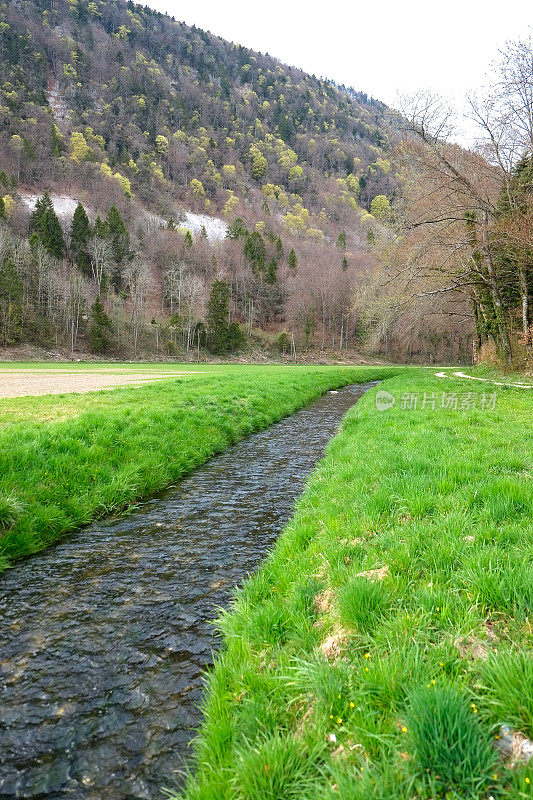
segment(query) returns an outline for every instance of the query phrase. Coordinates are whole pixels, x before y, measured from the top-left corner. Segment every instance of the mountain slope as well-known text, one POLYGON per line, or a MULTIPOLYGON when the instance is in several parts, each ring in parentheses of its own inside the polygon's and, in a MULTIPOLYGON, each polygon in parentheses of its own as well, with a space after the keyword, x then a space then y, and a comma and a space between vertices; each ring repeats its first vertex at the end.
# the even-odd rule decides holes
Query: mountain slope
MULTIPOLYGON (((355 177, 348 187, 357 198, 357 178, 373 169, 375 194, 391 192, 394 187, 380 159, 390 137, 383 106, 362 102, 329 84, 261 55, 142 7, 113 0, 104 2, 35 0, 18 0, 3 9, 2 85, 5 145, 12 134, 22 137, 23 158, 19 160, 16 144, 11 143, 12 168, 23 181, 62 179, 77 163, 108 164, 127 178, 147 200, 177 189, 182 200, 199 201, 190 180, 202 181, 206 199, 220 209, 225 205, 228 189, 245 197, 256 188, 270 183, 301 195, 307 207, 320 209, 326 193, 336 189, 326 179, 355 177)), ((364 203, 370 204, 369 192, 365 190, 364 203)))
MULTIPOLYGON (((128 259, 141 259, 145 286, 141 308, 135 300, 131 277, 112 282, 118 265, 106 265, 104 306, 115 314, 117 290, 126 325, 135 305, 141 320, 141 345, 154 330, 146 324, 158 324, 165 332, 156 343, 190 346, 191 327, 206 322, 206 305, 213 279, 222 277, 230 285, 229 317, 248 328, 290 333, 304 346, 355 347, 359 323, 351 313, 351 296, 370 257, 364 248, 370 227, 379 225, 378 216, 398 191, 398 178, 389 154, 395 134, 385 105, 287 66, 270 57, 228 42, 145 7, 116 0, 15 0, 0 6, 0 98, 2 121, 0 132, 0 180, 12 231, 23 238, 28 235, 28 198, 47 189, 86 206, 92 223, 115 205, 126 224, 131 246, 128 259), (179 335, 166 330, 175 311, 171 273, 178 267, 190 284, 201 284, 189 302, 178 291, 179 335), (202 240, 202 223, 192 213, 207 215, 206 228, 222 231, 239 219, 229 241, 202 240), (196 240, 191 247, 175 229, 196 228, 196 240), (154 231, 154 218, 169 229, 154 231)), ((80 346, 86 346, 89 327, 82 322, 94 300, 93 261, 86 259, 80 346)), ((51 321, 56 345, 71 326, 69 312, 59 309, 51 321)), ((40 318, 50 316, 46 305, 31 309, 36 330, 44 330, 40 318)), ((68 235, 69 219, 63 218, 67 260, 65 270, 73 261, 68 235)), ((30 336, 23 328, 1 338, 12 343, 30 336)), ((115 353, 124 352, 128 336, 113 345, 115 353)))

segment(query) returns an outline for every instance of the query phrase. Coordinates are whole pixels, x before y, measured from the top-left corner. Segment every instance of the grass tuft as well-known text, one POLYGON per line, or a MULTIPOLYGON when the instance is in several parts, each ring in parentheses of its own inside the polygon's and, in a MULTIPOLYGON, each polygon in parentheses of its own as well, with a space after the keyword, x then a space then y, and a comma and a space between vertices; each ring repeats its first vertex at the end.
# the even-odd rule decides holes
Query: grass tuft
POLYGON ((341 619, 347 626, 355 628, 362 632, 370 631, 375 625, 377 620, 385 614, 390 604, 390 592, 379 582, 373 582, 361 577, 357 577, 345 584, 338 593, 338 606, 341 619))
POLYGON ((243 747, 237 754, 238 767, 234 778, 235 798, 239 800, 295 800, 311 793, 318 788, 317 778, 320 765, 320 754, 318 749, 311 751, 300 741, 287 734, 275 733, 252 747, 243 747))
POLYGON ((530 652, 503 652, 489 658, 483 667, 482 678, 485 689, 484 696, 494 722, 501 723, 507 723, 533 739, 533 659, 530 652))
POLYGON ((475 797, 491 782, 497 760, 497 756, 491 744, 488 732, 483 728, 464 694, 451 686, 417 687, 410 695, 405 716, 412 756, 420 776, 433 782, 445 791, 454 789, 464 792, 466 796, 475 797))
POLYGON ((4 496, 0 495, 0 535, 15 524, 22 514, 24 509, 23 504, 13 496, 4 496))

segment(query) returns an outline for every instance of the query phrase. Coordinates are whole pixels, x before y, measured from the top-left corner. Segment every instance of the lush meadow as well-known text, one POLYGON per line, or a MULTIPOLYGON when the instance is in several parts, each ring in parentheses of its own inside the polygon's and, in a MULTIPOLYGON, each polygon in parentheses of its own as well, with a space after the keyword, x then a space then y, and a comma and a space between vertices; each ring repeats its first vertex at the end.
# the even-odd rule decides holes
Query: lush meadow
POLYGON ((533 391, 507 388, 460 379, 434 377, 434 371, 409 370, 379 385, 354 406, 312 477, 289 525, 261 569, 238 591, 234 604, 219 620, 225 644, 208 679, 204 716, 184 797, 190 800, 369 800, 531 798, 533 766, 513 766, 499 755, 503 723, 533 739, 533 673, 531 620, 533 597, 533 490, 531 478, 533 391), (375 405, 378 390, 392 393, 396 405, 380 411, 375 405))
MULTIPOLYGON (((263 367, 232 365, 205 366, 175 365, 179 376, 144 386, 78 394, 6 399, 0 401, 0 569, 18 557, 40 550, 67 532, 96 518, 124 508, 165 488, 214 454, 250 432, 266 427, 326 391, 350 382, 360 382, 391 374, 394 368, 268 366, 263 367)), ((0 372, 31 369, 79 371, 97 370, 120 371, 172 370, 172 365, 24 365, 4 364, 0 372)))

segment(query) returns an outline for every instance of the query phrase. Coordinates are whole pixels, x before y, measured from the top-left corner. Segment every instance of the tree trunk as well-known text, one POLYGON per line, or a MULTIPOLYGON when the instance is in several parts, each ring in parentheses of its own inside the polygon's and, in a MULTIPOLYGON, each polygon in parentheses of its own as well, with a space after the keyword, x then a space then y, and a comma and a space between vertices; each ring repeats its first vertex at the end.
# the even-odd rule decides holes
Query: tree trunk
POLYGON ((521 263, 519 266, 519 278, 521 299, 522 317, 522 327, 524 339, 524 343, 528 357, 531 353, 532 349, 531 335, 529 317, 529 301, 527 279, 525 266, 521 263))

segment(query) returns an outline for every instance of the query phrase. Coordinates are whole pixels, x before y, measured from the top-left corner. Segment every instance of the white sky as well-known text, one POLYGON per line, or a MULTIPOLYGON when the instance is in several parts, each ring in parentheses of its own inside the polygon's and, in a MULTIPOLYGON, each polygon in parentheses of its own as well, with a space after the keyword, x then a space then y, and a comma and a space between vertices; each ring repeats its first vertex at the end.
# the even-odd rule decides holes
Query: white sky
MULTIPOLYGON (((524 0, 446 0, 394 0, 357 0, 325 3, 272 0, 266 2, 235 0, 204 0, 185 4, 176 0, 148 0, 148 5, 232 41, 275 56, 283 62, 365 92, 393 107, 398 106, 398 94, 410 94, 422 88, 441 94, 455 107, 460 110, 465 93, 479 88, 484 82, 487 71, 506 41, 527 36, 533 24, 533 4, 524 0)), ((469 139, 472 128, 467 124, 465 130, 469 139)))

